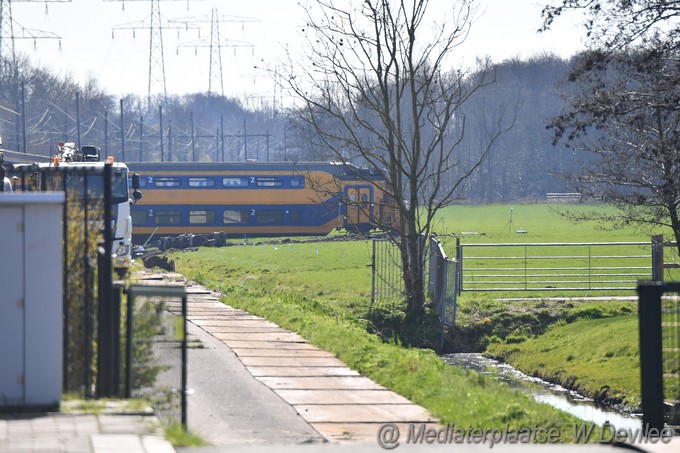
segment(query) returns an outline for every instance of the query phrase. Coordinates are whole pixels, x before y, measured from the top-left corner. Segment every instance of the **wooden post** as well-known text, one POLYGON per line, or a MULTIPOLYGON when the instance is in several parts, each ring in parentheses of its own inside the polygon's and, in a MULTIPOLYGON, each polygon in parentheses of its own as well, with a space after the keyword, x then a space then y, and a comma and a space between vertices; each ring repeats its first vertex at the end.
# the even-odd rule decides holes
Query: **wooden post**
POLYGON ((664 262, 663 239, 663 235, 655 235, 651 237, 652 251, 652 281, 663 282, 664 278, 664 262))

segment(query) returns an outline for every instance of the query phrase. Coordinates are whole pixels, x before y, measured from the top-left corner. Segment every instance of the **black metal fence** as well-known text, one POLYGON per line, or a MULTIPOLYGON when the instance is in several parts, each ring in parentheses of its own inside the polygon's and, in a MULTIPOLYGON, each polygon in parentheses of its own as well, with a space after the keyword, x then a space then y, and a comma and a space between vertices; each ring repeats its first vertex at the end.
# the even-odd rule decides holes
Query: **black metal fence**
POLYGON ((151 403, 157 416, 167 424, 181 423, 186 429, 187 419, 187 336, 186 332, 187 294, 184 286, 167 286, 131 285, 127 290, 125 368, 125 396, 145 399, 151 403))
POLYGON ((655 282, 638 285, 639 303, 639 326, 640 348, 641 390, 643 417, 643 425, 662 430, 666 425, 680 430, 680 283, 666 283, 655 282))

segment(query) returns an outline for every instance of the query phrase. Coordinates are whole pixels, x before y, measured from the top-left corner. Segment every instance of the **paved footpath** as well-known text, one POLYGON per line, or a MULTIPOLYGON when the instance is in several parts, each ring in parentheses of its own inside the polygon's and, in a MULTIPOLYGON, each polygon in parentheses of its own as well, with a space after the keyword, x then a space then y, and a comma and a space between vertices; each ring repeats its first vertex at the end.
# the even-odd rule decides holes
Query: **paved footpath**
POLYGON ((176 450, 164 438, 158 420, 152 415, 124 413, 117 402, 112 402, 95 414, 70 409, 71 403, 80 404, 76 401, 64 401, 61 406, 69 411, 50 413, 14 415, 0 417, 0 452, 27 452, 44 453, 48 452, 87 453, 172 453, 176 450))
MULTIPOLYGON (((199 339, 205 347, 189 350, 189 387, 195 391, 189 398, 188 418, 190 427, 213 443, 224 444, 260 444, 259 440, 283 444, 317 443, 322 442, 376 445, 377 432, 381 425, 393 423, 405 431, 409 423, 426 424, 436 427, 438 421, 423 408, 352 370, 332 354, 307 343, 302 337, 262 318, 219 302, 218 295, 196 284, 187 283, 189 333, 199 339), (213 372, 224 376, 222 382, 212 381, 215 385, 210 388, 210 400, 216 400, 224 393, 225 404, 229 404, 230 394, 239 396, 238 381, 227 376, 240 366, 247 372, 259 391, 274 395, 292 409, 293 418, 301 418, 304 426, 313 428, 300 431, 297 437, 288 435, 268 437, 263 431, 272 431, 274 421, 258 420, 258 415, 251 419, 248 415, 251 404, 258 405, 258 401, 241 397, 230 410, 237 416, 223 420, 224 424, 195 422, 205 418, 205 408, 194 402, 202 397, 195 385, 206 373, 195 370, 197 357, 204 353, 206 343, 211 348, 219 348, 222 357, 231 353, 241 364, 231 363, 232 369, 219 368, 219 361, 214 362, 213 372), (242 415, 249 420, 250 426, 233 426, 242 415)), ((152 282, 162 280, 183 279, 179 274, 146 274, 139 274, 140 281, 152 282)), ((169 310, 179 313, 181 308, 178 303, 168 304, 169 310)), ((291 435, 296 428, 287 427, 286 431, 291 435)))

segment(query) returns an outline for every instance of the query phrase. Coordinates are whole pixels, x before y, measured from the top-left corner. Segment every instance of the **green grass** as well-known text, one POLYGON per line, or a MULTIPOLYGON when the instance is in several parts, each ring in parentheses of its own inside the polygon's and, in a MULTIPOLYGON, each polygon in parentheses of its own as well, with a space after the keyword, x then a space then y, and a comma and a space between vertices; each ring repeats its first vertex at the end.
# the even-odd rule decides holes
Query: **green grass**
POLYGON ((487 352, 535 375, 577 391, 594 399, 632 408, 640 406, 639 380, 640 376, 639 359, 638 320, 636 314, 609 318, 591 319, 582 319, 569 323, 558 323, 549 329, 544 334, 517 344, 491 344, 487 352))
MULTIPOLYGON (((562 204, 558 205, 540 204, 520 204, 518 205, 461 205, 451 206, 441 210, 435 223, 436 230, 440 235, 455 234, 461 235, 463 241, 473 243, 506 242, 612 242, 649 240, 652 232, 632 228, 624 229, 615 229, 607 228, 594 222, 573 223, 559 213, 573 212, 581 213, 596 209, 614 213, 614 209, 582 204, 562 204), (528 234, 517 234, 516 231, 522 227, 528 234), (511 209, 512 211, 512 229, 509 224, 511 209), (460 234, 465 233, 477 233, 476 235, 460 234)), ((660 233, 670 234, 669 230, 660 233)))
POLYGON ((164 427, 165 438, 175 447, 199 447, 207 445, 207 442, 199 436, 191 432, 184 429, 181 424, 172 424, 164 427))
MULTIPOLYGON (((506 342, 517 343, 544 333, 553 323, 574 322, 582 319, 626 316, 637 313, 637 301, 598 301, 561 299, 551 300, 545 298, 509 300, 490 299, 479 295, 469 295, 459 299, 457 314, 457 328, 452 337, 452 350, 483 352, 490 343, 506 342)), ((534 370, 524 370, 530 374, 534 370)))

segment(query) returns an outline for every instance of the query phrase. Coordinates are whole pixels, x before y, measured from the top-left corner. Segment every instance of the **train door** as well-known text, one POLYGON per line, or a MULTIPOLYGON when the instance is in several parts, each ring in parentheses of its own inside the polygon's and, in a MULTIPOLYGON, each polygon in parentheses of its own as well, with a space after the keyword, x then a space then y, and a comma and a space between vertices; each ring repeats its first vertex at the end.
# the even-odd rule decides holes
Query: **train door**
POLYGON ((369 231, 372 227, 374 212, 374 195, 372 186, 368 185, 364 186, 346 186, 344 194, 347 202, 344 228, 351 231, 369 231))

